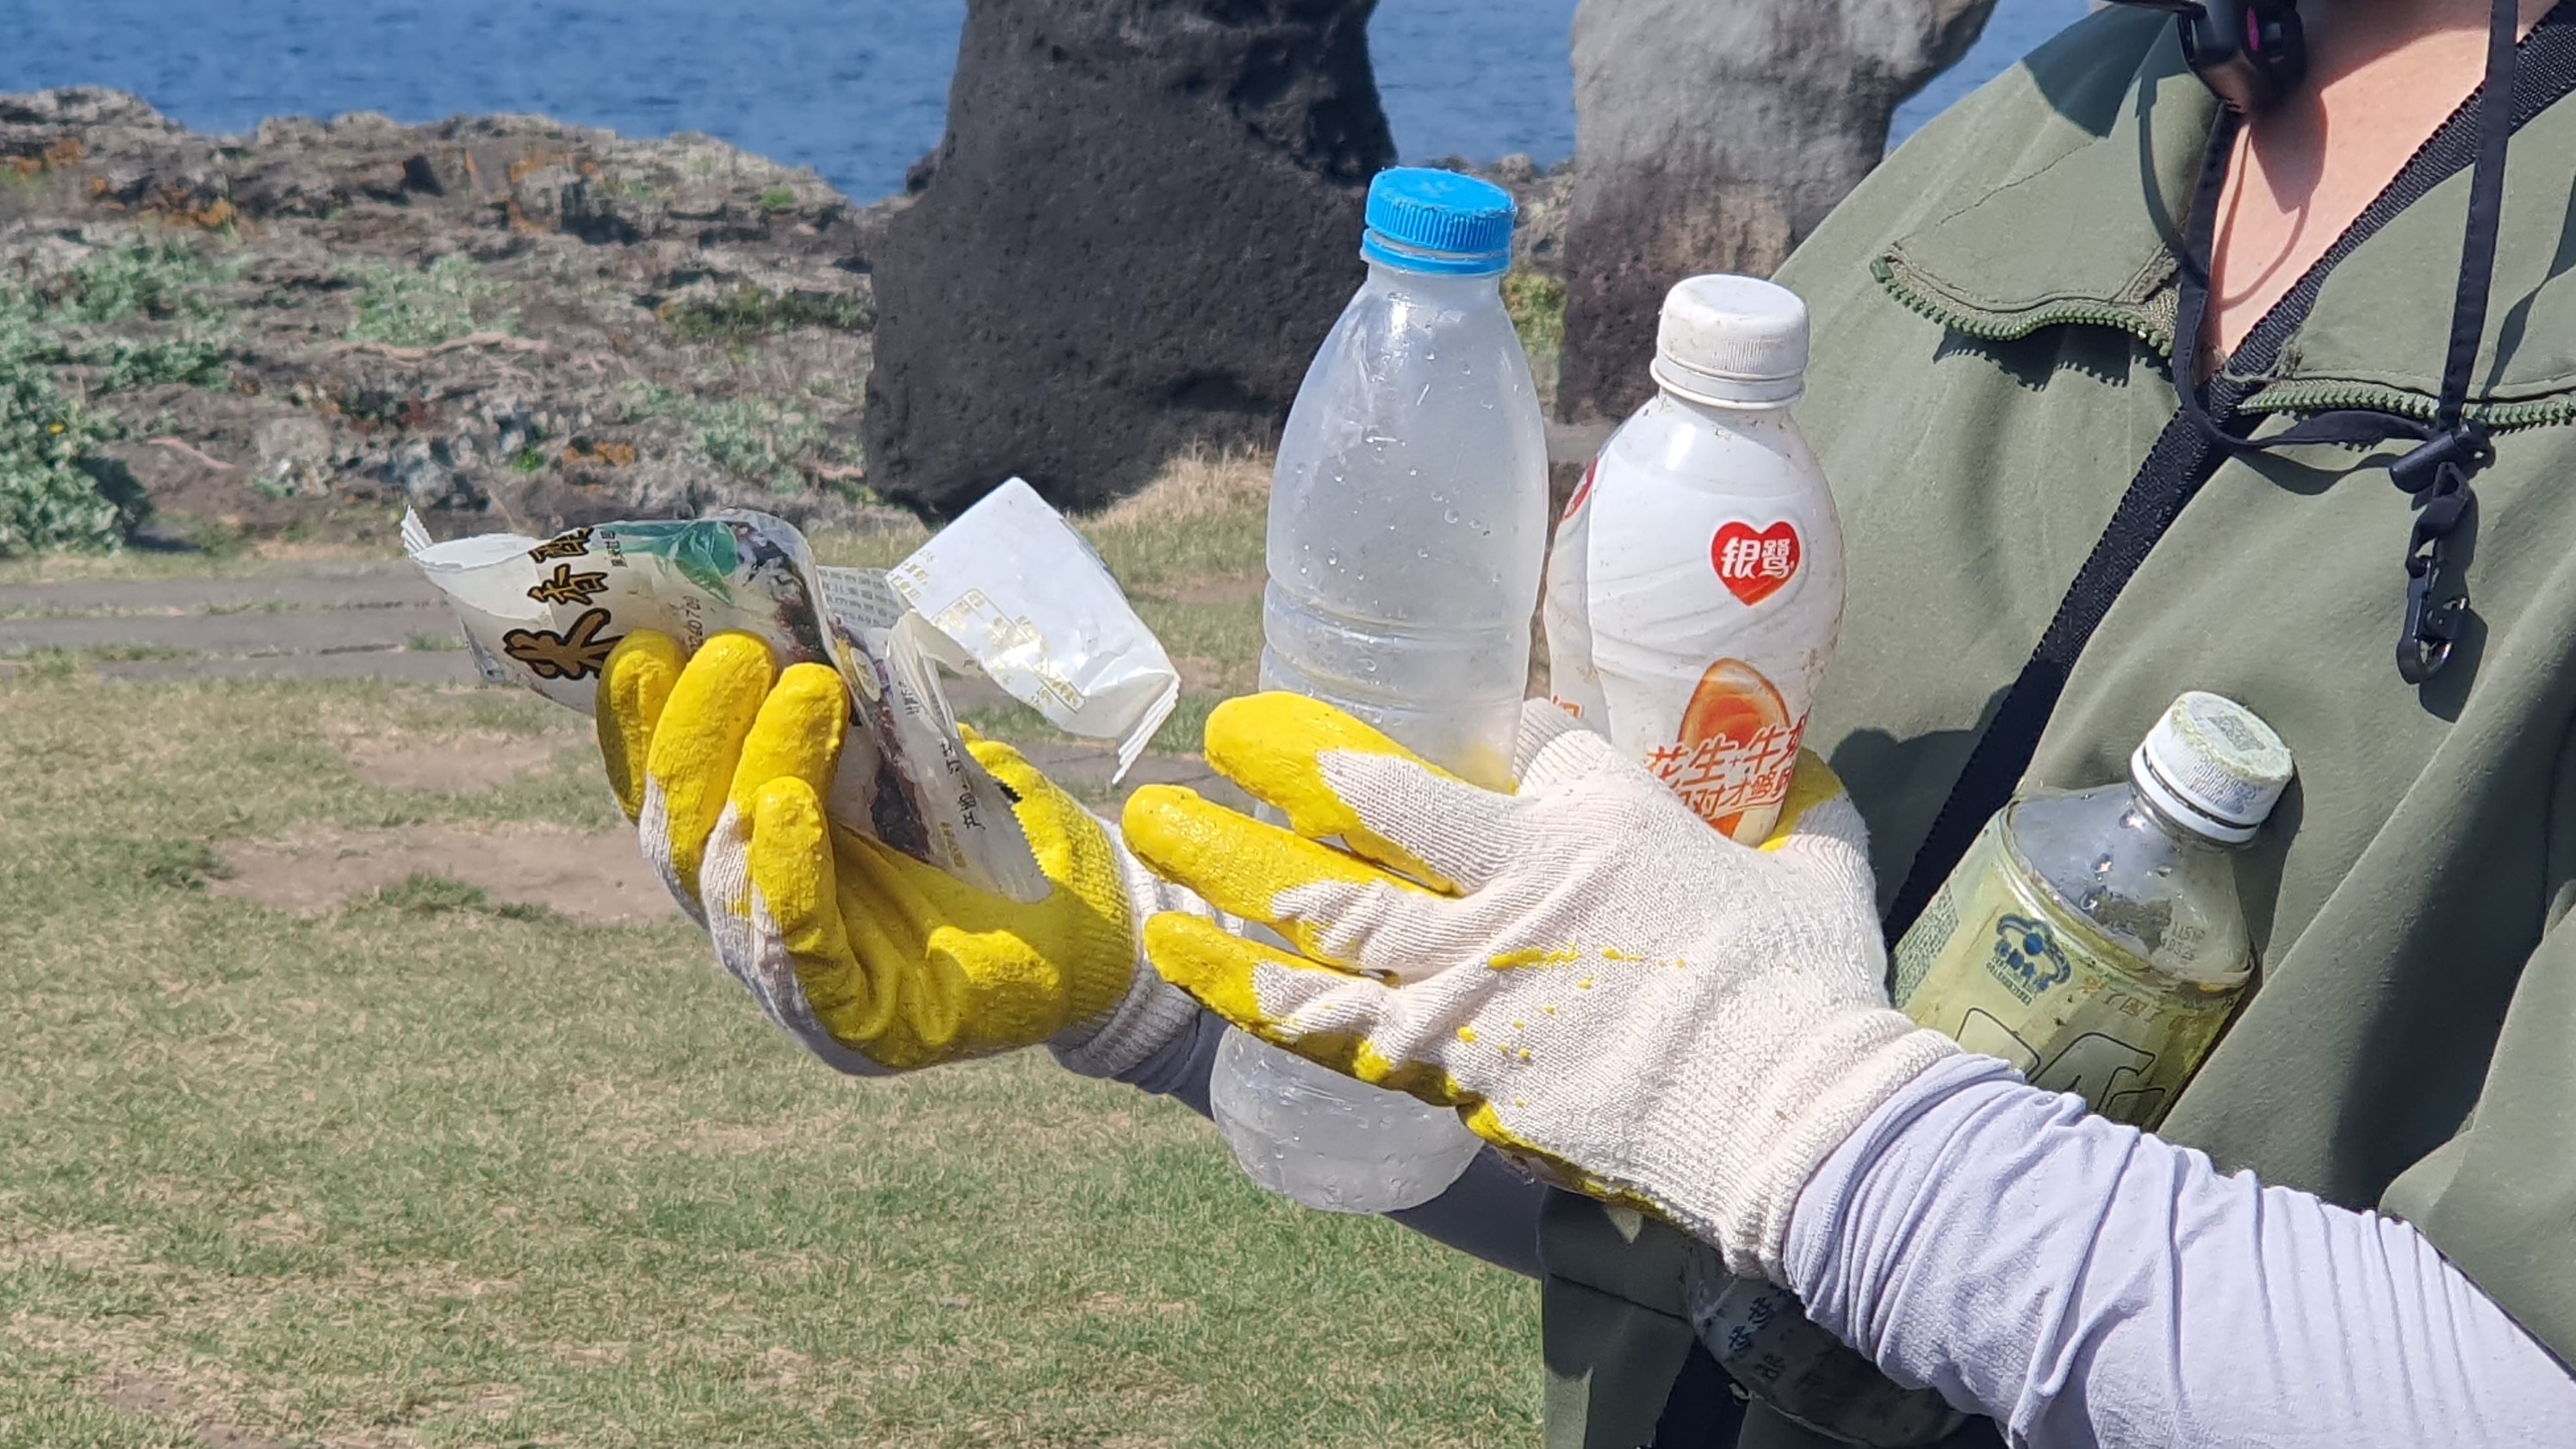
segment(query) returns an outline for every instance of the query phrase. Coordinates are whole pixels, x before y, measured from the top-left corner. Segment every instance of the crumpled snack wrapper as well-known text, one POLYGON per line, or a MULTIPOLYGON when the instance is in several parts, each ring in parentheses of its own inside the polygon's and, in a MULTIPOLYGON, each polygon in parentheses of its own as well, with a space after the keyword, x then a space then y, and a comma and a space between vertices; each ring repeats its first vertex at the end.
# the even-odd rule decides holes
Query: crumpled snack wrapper
POLYGON ((411 558, 454 604, 482 675, 491 682, 524 686, 572 708, 593 711, 599 674, 616 643, 639 628, 669 634, 689 653, 718 632, 746 632, 769 642, 782 665, 811 662, 835 668, 850 692, 852 722, 828 805, 834 821, 983 889, 1026 903, 1043 898, 1049 889, 1000 784, 966 752, 931 659, 951 646, 874 571, 818 569, 800 532, 780 519, 749 511, 723 511, 698 520, 614 522, 572 530, 549 540, 493 534, 434 544, 416 515, 406 517, 402 535, 411 558))

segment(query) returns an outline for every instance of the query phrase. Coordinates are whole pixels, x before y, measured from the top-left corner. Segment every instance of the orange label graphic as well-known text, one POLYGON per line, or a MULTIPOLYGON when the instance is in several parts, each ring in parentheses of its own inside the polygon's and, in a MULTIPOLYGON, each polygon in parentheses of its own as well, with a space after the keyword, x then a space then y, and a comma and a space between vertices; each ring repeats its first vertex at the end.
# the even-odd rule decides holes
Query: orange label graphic
POLYGON ((1805 721, 1792 717, 1778 690, 1756 669, 1740 660, 1720 659, 1706 671, 1685 709, 1677 741, 1650 752, 1647 766, 1712 826, 1734 838, 1747 813, 1778 806, 1787 797, 1805 721))

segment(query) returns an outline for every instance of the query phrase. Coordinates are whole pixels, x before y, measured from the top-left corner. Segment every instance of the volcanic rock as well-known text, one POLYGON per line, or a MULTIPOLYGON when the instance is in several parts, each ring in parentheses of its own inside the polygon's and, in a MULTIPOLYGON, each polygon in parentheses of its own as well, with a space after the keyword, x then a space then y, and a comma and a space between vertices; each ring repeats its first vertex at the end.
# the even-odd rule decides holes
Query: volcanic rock
POLYGON ((948 515, 1016 473, 1058 505, 1093 506, 1142 484, 1172 455, 1194 445, 1265 445, 1274 440, 1311 357, 1363 274, 1357 252, 1366 182, 1394 158, 1365 46, 1370 0, 970 0, 944 142, 915 175, 921 191, 868 253, 880 316, 864 417, 872 487, 948 515))

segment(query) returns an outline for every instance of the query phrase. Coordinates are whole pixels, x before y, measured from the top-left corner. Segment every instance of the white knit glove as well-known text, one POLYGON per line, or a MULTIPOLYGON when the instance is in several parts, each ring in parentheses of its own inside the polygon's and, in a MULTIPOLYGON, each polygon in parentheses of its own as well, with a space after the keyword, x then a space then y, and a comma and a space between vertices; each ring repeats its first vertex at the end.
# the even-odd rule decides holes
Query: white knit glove
POLYGON ((1209 763, 1288 817, 1293 835, 1165 786, 1140 791, 1126 808, 1126 839, 1144 861, 1229 913, 1272 923, 1302 954, 1287 954, 1185 916, 1157 916, 1145 928, 1149 956, 1164 975, 1238 1027, 1358 1078, 1459 1108, 1478 1134, 1570 1187, 1652 1212, 1719 1248, 1732 1271, 1780 1277, 1785 1225, 1800 1189, 1831 1152, 1904 1082, 1959 1048, 1889 1007, 1863 824, 1828 769, 1807 756, 1776 839, 1758 851, 1729 842, 1614 747, 1542 701, 1526 707, 1515 796, 1491 793, 1435 770, 1346 714, 1295 696, 1263 695, 1223 705, 1207 726, 1209 763))

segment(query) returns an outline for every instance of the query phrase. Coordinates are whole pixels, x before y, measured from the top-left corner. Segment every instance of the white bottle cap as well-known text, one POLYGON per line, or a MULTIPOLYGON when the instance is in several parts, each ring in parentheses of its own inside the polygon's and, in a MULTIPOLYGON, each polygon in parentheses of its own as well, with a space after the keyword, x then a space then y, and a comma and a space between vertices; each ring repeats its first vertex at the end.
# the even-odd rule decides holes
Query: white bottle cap
POLYGON ((2133 753, 2130 768, 2132 786, 2172 820, 2213 841, 2234 844, 2250 840, 2274 808, 2294 770, 2290 750, 2276 732, 2246 707, 2212 693, 2193 691, 2179 697, 2133 753))
POLYGON ((1722 407, 1777 407, 1796 401, 1803 393, 1803 376, 1809 356, 1809 324, 1806 304, 1788 289, 1755 277, 1706 274, 1685 279, 1670 291, 1663 306, 1652 376, 1661 387, 1689 400, 1722 407))

